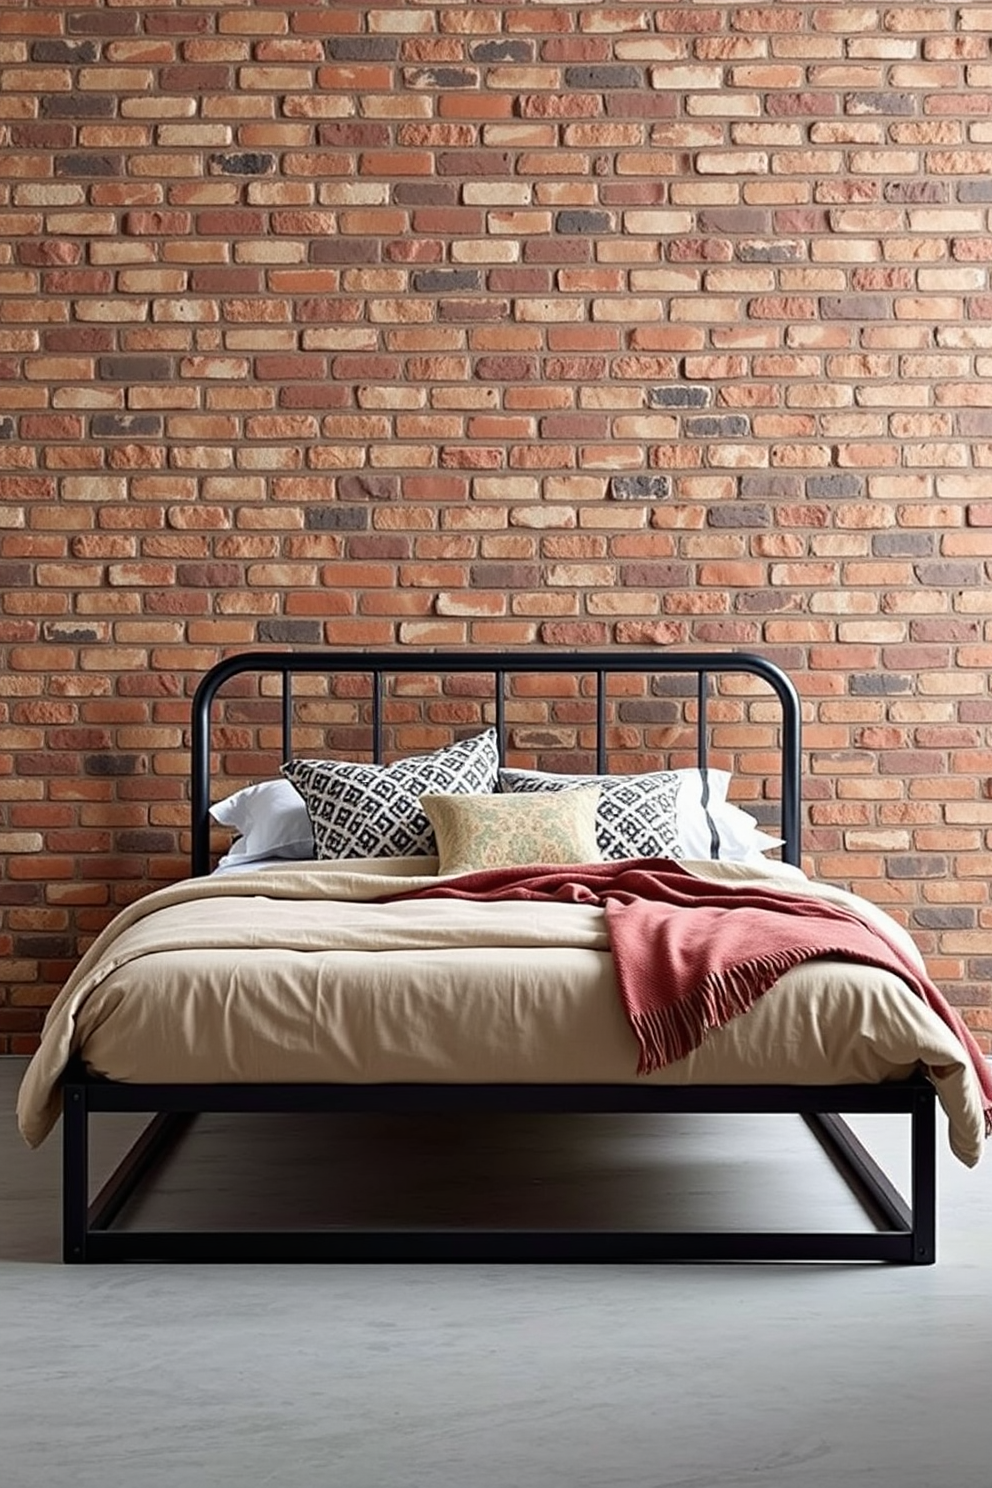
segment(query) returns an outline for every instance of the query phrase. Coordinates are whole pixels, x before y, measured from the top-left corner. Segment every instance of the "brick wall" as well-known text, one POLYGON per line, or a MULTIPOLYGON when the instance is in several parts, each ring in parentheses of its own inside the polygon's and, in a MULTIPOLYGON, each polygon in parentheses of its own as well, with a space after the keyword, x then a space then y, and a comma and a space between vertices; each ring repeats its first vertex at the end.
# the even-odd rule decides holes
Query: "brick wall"
POLYGON ((721 646, 757 649, 785 663, 801 688, 808 718, 808 868, 880 901, 914 930, 934 972, 987 1041, 992 1028, 992 694, 992 286, 992 7, 590 3, 129 3, 0 3, 0 1049, 30 1049, 47 1000, 85 943, 124 900, 182 872, 188 694, 199 672, 227 649, 261 643, 348 646, 721 646))

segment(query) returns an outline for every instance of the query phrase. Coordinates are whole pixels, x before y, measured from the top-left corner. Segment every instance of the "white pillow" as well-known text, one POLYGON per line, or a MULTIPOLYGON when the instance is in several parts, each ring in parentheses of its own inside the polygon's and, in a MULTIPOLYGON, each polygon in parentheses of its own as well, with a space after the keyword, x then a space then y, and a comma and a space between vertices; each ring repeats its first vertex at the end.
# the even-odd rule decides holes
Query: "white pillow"
POLYGON ((578 775, 505 768, 500 771, 500 790, 516 792, 569 789, 597 782, 602 788, 597 818, 597 839, 604 861, 635 857, 664 857, 700 860, 745 861, 781 844, 781 840, 761 832, 753 816, 725 800, 731 779, 729 772, 710 768, 670 770, 636 775, 578 775))
POLYGON ((433 855, 437 850, 432 826, 418 799, 425 793, 466 794, 493 793, 497 788, 498 750, 494 728, 424 756, 407 757, 386 766, 321 759, 289 761, 281 770, 303 798, 313 831, 316 856, 319 860, 433 855))
POLYGON ((305 805, 296 789, 287 780, 279 779, 246 787, 212 806, 209 812, 216 822, 240 834, 217 866, 227 867, 262 858, 308 859, 314 856, 313 835, 305 805))

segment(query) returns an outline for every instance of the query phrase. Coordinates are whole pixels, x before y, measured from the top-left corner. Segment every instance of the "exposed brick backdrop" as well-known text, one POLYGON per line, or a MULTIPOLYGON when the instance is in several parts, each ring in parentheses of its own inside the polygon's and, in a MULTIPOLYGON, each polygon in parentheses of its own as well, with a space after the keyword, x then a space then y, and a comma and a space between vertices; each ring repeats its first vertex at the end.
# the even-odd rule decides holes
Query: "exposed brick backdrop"
MULTIPOLYGON (((992 481, 992 6, 637 3, 253 3, 0 0, 0 1050, 31 1049, 45 1006, 83 946, 123 901, 184 872, 187 698, 201 670, 229 649, 253 645, 737 647, 765 652, 789 668, 806 703, 808 869, 880 901, 914 931, 933 972, 987 1042, 992 1031, 992 481)), ((521 749, 571 748, 579 710, 567 696, 552 715, 522 707, 521 749)), ((476 716, 455 699, 406 732, 413 745, 476 716)), ((729 698, 721 746, 735 764, 736 719, 759 704, 729 698)))

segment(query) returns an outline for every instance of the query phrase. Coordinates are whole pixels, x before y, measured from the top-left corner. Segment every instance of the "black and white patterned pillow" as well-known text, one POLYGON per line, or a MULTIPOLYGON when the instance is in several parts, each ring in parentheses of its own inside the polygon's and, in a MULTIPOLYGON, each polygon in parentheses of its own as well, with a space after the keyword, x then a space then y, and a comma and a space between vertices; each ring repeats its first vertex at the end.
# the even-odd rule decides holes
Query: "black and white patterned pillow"
POLYGON ((497 790, 498 750, 495 730, 490 730, 424 756, 407 757, 385 766, 331 760, 309 759, 289 761, 281 771, 302 796, 313 830, 317 859, 432 855, 437 851, 433 829, 418 800, 425 793, 466 794, 491 793, 497 790))
MULTIPOLYGON (((710 772, 673 770, 626 776, 558 774, 505 768, 499 771, 500 790, 515 792, 559 791, 598 782, 601 790, 596 822, 597 841, 604 861, 641 857, 718 857, 720 840, 708 809, 710 805, 710 772), (687 849, 685 789, 692 799, 693 831, 690 841, 700 844, 687 849)), ((722 778, 717 785, 726 793, 722 778)))

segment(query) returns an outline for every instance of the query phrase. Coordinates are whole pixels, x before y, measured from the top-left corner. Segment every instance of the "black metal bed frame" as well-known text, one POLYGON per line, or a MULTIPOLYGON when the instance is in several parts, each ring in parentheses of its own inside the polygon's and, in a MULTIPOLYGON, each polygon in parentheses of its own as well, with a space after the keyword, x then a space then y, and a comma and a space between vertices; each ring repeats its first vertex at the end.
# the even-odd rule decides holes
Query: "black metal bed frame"
MULTIPOLYGON (((63 1079, 63 1257, 69 1263, 133 1260, 442 1261, 881 1261, 930 1265, 936 1258, 935 1091, 925 1077, 875 1085, 805 1086, 780 1085, 712 1086, 486 1084, 142 1084, 111 1081, 90 1074, 76 1058, 63 1079), (133 1229, 115 1222, 200 1113, 301 1113, 307 1112, 412 1114, 503 1112, 799 1114, 875 1225, 866 1230, 596 1230, 451 1227, 187 1230, 133 1229), (907 1203, 839 1113, 900 1113, 910 1117, 910 1195, 907 1203), (103 1112, 153 1113, 153 1118, 94 1198, 89 1195, 89 1117, 103 1112)), ((230 657, 206 673, 195 694, 192 713, 192 871, 199 876, 210 868, 210 766, 214 703, 226 682, 245 674, 275 674, 281 678, 282 752, 290 758, 294 724, 293 676, 300 674, 371 676, 371 728, 374 758, 382 758, 384 682, 401 673, 473 673, 494 678, 495 723, 503 753, 506 678, 525 673, 592 675, 596 681, 596 770, 607 768, 608 676, 622 673, 695 675, 697 762, 706 766, 709 742, 708 702, 711 677, 736 673, 761 678, 777 696, 780 707, 782 857, 800 863, 800 702, 791 681, 774 663, 748 653, 460 652, 251 652, 230 657)))

